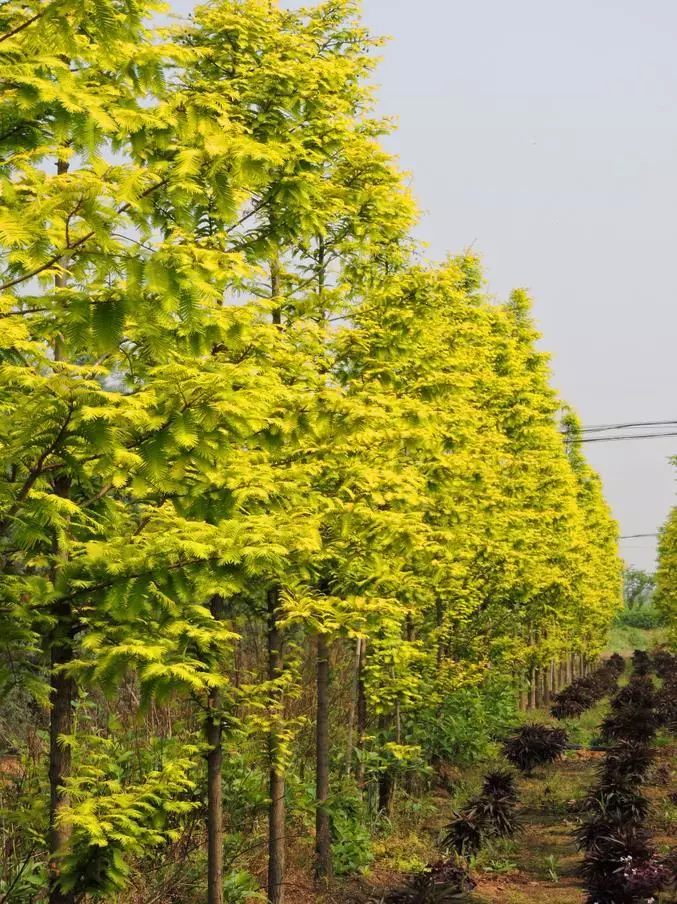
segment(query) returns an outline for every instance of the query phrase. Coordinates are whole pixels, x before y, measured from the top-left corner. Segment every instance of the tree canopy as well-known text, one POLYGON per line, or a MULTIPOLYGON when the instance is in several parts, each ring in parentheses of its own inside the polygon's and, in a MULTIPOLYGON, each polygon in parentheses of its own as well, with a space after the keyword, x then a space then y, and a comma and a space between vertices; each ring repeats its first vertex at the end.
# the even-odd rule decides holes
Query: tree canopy
MULTIPOLYGON (((0 581, 0 680, 9 715, 0 721, 0 751, 31 765, 12 799, 3 790, 1 834, 13 852, 0 869, 0 889, 51 903, 109 899, 144 880, 144 857, 157 856, 168 901, 177 862, 195 866, 180 899, 222 903, 226 881, 241 882, 235 864, 248 832, 262 835, 261 814, 268 807, 269 901, 280 904, 284 896, 284 833, 287 822, 317 814, 319 876, 351 868, 341 840, 341 820, 371 804, 389 811, 395 788, 443 759, 470 759, 487 740, 487 715, 507 724, 521 694, 568 662, 597 657, 622 595, 616 529, 596 475, 582 456, 578 421, 556 393, 524 290, 500 304, 486 294, 480 261, 471 253, 431 262, 413 237, 417 214, 404 176, 380 143, 391 127, 375 115, 370 84, 379 41, 363 26, 354 0, 331 0, 292 13, 264 0, 223 0, 197 7, 190 21, 164 30, 151 27, 159 8, 144 0, 38 0, 2 6, 0 51, 4 88, 0 106, 0 581), (305 770, 318 776, 309 800, 305 770)), ((669 606, 669 526, 658 581, 660 605, 669 606)))

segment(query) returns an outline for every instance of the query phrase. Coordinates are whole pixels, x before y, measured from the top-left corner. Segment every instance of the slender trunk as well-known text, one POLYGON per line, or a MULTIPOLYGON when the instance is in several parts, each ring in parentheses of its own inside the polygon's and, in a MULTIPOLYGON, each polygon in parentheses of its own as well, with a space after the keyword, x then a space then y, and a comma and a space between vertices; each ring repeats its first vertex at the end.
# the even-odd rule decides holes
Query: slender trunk
POLYGON ((271 292, 271 299, 275 305, 272 312, 272 321, 274 325, 281 326, 282 322, 282 313, 280 303, 282 285, 281 278, 281 271, 279 259, 277 258, 270 264, 271 292))
POLYGON ((49 733, 50 738, 49 753, 50 815, 49 848, 49 904, 73 904, 75 898, 73 892, 65 893, 59 887, 59 860, 68 850, 71 834, 71 827, 62 815, 70 804, 70 799, 64 788, 64 784, 71 775, 72 766, 71 747, 61 741, 73 733, 73 705, 76 695, 75 681, 64 674, 63 668, 73 660, 72 640, 69 635, 70 609, 61 609, 56 613, 57 623, 56 631, 64 632, 64 637, 53 637, 50 654, 51 684, 51 707, 49 733))
MULTIPOLYGON (((395 784, 395 779, 393 770, 387 767, 379 773, 378 790, 378 811, 388 817, 392 816, 392 812, 395 784)), ((379 716, 379 729, 382 741, 387 735, 390 729, 391 720, 386 714, 379 716)))
POLYGON ((379 800, 378 804, 379 812, 389 818, 392 816, 394 794, 395 786, 394 775, 390 769, 386 769, 380 776, 379 781, 379 800))
POLYGON ((316 853, 315 876, 318 881, 326 886, 332 881, 332 862, 329 812, 327 806, 329 795, 329 650, 326 634, 319 634, 317 638, 317 703, 316 736, 316 853))
MULTIPOLYGON (((543 671, 540 667, 536 667, 534 672, 535 686, 535 708, 540 710, 543 706, 543 671)), ((533 636, 533 641, 535 650, 535 654, 538 654, 541 640, 541 636, 539 632, 535 632, 533 636)))
POLYGON ((529 707, 529 673, 525 670, 523 670, 518 673, 519 677, 519 707, 521 711, 527 711, 529 707))
POLYGON ((357 711, 358 703, 360 680, 360 670, 362 639, 358 637, 356 641, 354 674, 350 707, 347 731, 346 758, 345 772, 347 777, 351 775, 352 770, 353 750, 353 740, 355 721, 357 711))
MULTIPOLYGON (((70 805, 70 799, 64 787, 72 772, 72 757, 70 745, 63 743, 63 738, 71 736, 73 732, 73 706, 77 691, 74 679, 65 675, 63 670, 73 659, 73 613, 69 604, 63 604, 54 612, 55 623, 50 642, 50 685, 49 772, 50 800, 48 897, 49 904, 73 904, 75 897, 73 892, 64 892, 59 888, 60 858, 68 852, 72 830, 71 826, 64 818, 64 813, 70 805)), ((70 494, 70 478, 63 476, 54 481, 54 493, 65 498, 70 494)), ((54 361, 63 360, 65 352, 62 337, 57 335, 54 345, 54 361)), ((56 165, 57 175, 65 175, 68 171, 68 162, 59 159, 56 165)), ((66 276, 60 275, 53 280, 57 289, 66 286, 66 276)), ((54 548, 55 558, 59 554, 55 540, 54 548)), ((53 580, 59 567, 55 564, 53 574, 53 580)))
MULTIPOLYGON (((268 904, 284 904, 285 857, 286 853, 285 822, 285 782, 278 734, 275 725, 275 720, 280 717, 282 703, 279 692, 275 689, 272 693, 273 718, 269 734, 269 794, 270 798, 268 844, 268 904)), ((268 676, 270 681, 275 681, 282 673, 282 636, 278 625, 279 587, 275 586, 268 591, 268 676)), ((273 302, 272 323, 280 328, 282 323, 281 296, 281 271, 279 258, 277 255, 270 265, 271 298, 273 302)))
POLYGON ((544 706, 544 670, 541 668, 537 670, 537 709, 542 709, 544 706))
POLYGON ((537 678, 537 670, 533 667, 530 672, 529 695, 529 709, 533 711, 537 706, 536 694, 537 678))
POLYGON ((436 599, 436 623, 438 630, 437 659, 437 671, 440 671, 443 660, 443 642, 441 634, 441 629, 443 622, 443 608, 441 599, 436 599))
MULTIPOLYGON (((207 817, 208 851, 207 871, 208 887, 208 904, 223 904, 223 826, 222 803, 222 734, 221 691, 214 687, 209 693, 208 704, 209 712, 206 724, 207 743, 209 748, 207 756, 207 817)), ((214 618, 220 620, 223 616, 223 599, 219 596, 213 596, 211 604, 211 611, 214 618)))
POLYGON ((366 650, 367 642, 364 638, 360 646, 358 669, 357 730, 357 745, 359 753, 358 776, 358 786, 363 791, 365 787, 365 767, 364 754, 367 718, 367 705, 366 690, 364 680, 364 670, 366 658, 366 650))
MULTIPOLYGON (((269 734, 269 794, 270 798, 268 844, 268 904, 284 904, 285 855, 285 781, 281 758, 280 744, 275 722, 280 716, 282 702, 279 690, 272 690, 271 695, 272 722, 269 734)), ((278 625, 279 587, 273 587, 268 592, 268 677, 271 682, 279 678, 282 671, 282 636, 278 625)))

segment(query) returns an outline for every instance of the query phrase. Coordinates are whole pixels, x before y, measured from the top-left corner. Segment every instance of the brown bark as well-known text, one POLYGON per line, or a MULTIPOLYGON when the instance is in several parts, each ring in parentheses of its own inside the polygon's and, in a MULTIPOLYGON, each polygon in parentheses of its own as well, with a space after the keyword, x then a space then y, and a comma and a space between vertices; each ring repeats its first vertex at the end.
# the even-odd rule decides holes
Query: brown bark
POLYGON ((62 819, 63 813, 70 805, 70 799, 64 788, 64 784, 71 775, 72 761, 70 746, 62 743, 62 738, 71 735, 73 730, 73 705, 76 695, 75 681, 63 673, 62 668, 73 660, 72 644, 69 635, 70 610, 67 606, 56 613, 57 623, 55 631, 65 636, 55 636, 52 641, 50 655, 51 679, 51 707, 49 733, 50 738, 49 753, 50 815, 49 848, 49 904, 73 904, 75 898, 73 892, 65 893, 59 887, 59 858, 67 852, 71 836, 71 826, 62 819))
POLYGON ((441 635, 441 629, 443 622, 443 608, 441 599, 436 599, 436 623, 439 633, 437 648, 437 671, 439 672, 442 666, 444 653, 442 636, 441 635))
MULTIPOLYGON (((271 286, 271 298, 275 303, 281 296, 282 283, 281 280, 281 273, 279 260, 277 257, 271 264, 270 268, 271 286)), ((282 322, 282 311, 279 304, 272 310, 272 321, 274 325, 281 326, 282 322)))
POLYGON ((543 685, 543 707, 547 709, 550 705, 551 689, 550 690, 551 672, 552 667, 550 663, 547 663, 543 670, 543 675, 542 679, 543 685))
MULTIPOLYGON (((379 773, 378 790, 378 811, 389 818, 392 814, 395 786, 395 777, 392 768, 385 768, 379 773)), ((391 726, 391 717, 382 714, 379 718, 379 729, 382 736, 385 737, 389 731, 391 726)))
POLYGON ((543 688, 543 669, 535 669, 535 703, 536 709, 542 709, 544 701, 543 688))
MULTIPOLYGON (((73 730, 73 706, 77 691, 74 679, 66 675, 63 670, 73 659, 74 616, 69 602, 60 602, 54 612, 55 622, 50 641, 50 685, 49 770, 50 802, 48 896, 49 904, 74 904, 75 893, 62 891, 59 885, 60 868, 59 859, 68 852, 72 830, 71 826, 63 817, 71 802, 64 786, 72 773, 72 756, 70 746, 63 743, 63 738, 71 735, 73 730)), ((67 475, 55 479, 53 489, 56 495, 66 498, 70 493, 71 483, 67 475)), ((63 340, 58 336, 54 345, 54 360, 58 361, 64 358, 63 340)), ((68 170, 68 162, 59 159, 56 165, 57 175, 65 175, 68 170)), ((54 281, 57 289, 66 285, 66 278, 60 274, 54 281)), ((55 563, 52 576, 54 581, 59 567, 55 563)), ((58 555, 58 547, 55 539, 54 546, 55 560, 58 555)), ((65 260, 59 259, 59 263, 64 264, 65 260)))
MULTIPOLYGON (((274 723, 279 714, 282 702, 278 691, 271 691, 273 712, 268 742, 269 750, 269 794, 270 800, 269 813, 268 852, 268 904, 284 904, 285 856, 286 852, 285 825, 285 780, 280 757, 280 747, 278 735, 274 723)), ((282 636, 278 625, 279 587, 273 587, 268 592, 268 679, 274 681, 281 676, 282 669, 282 636)))
MULTIPOLYGON (((269 750, 269 793, 270 797, 268 843, 268 904, 284 904, 284 893, 286 846, 285 827, 285 779, 280 757, 280 745, 274 721, 280 716, 282 701, 277 691, 272 691, 272 719, 268 742, 269 750)), ((267 595, 268 613, 268 679, 274 681, 282 674, 282 636, 278 624, 278 616, 280 589, 276 586, 269 590, 267 595)), ((281 328, 282 312, 279 300, 281 296, 281 272, 279 255, 270 264, 271 298, 273 302, 272 323, 281 328)))
POLYGON ((319 634, 317 638, 317 705, 316 728, 316 855, 315 874, 317 881, 326 886, 332 881, 332 862, 329 812, 327 806, 329 795, 329 651, 326 634, 319 634))
POLYGON ((360 754, 358 769, 358 786, 362 791, 365 787, 365 772, 364 753, 367 718, 367 705, 366 690, 364 682, 364 669, 366 658, 366 653, 367 641, 363 638, 360 648, 360 654, 358 666, 358 688, 357 711, 357 747, 360 754))
POLYGON ((362 639, 357 637, 355 651, 355 666, 347 731, 346 760, 345 770, 346 776, 350 776, 352 772, 353 750, 353 741, 358 703, 360 680, 360 671, 362 639))
POLYGON ((527 711, 529 706, 529 692, 528 677, 526 673, 522 673, 521 678, 519 696, 519 707, 521 711, 527 711))
MULTIPOLYGON (((220 689, 214 688, 209 693, 208 705, 209 711, 206 726, 206 733, 209 750, 207 756, 207 817, 208 851, 207 875, 208 883, 208 904, 223 904, 223 826, 222 803, 222 715, 220 711, 222 701, 220 689)), ((211 611, 214 618, 220 620, 223 616, 223 599, 219 596, 214 596, 211 603, 211 611)))

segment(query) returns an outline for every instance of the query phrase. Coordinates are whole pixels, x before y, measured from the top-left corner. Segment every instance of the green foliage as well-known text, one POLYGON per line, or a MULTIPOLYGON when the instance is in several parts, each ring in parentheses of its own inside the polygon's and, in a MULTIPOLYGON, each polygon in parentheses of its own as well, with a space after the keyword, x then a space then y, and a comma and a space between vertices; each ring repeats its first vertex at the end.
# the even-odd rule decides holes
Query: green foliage
POLYGON ((630 610, 643 607, 650 603, 655 585, 655 580, 654 576, 640 569, 629 567, 624 570, 623 581, 624 579, 624 599, 626 607, 630 610))
POLYGON ((408 735, 412 743, 418 743, 424 750, 428 761, 438 760, 461 766, 468 766, 490 753, 495 747, 496 740, 505 734, 514 723, 516 716, 514 688, 507 676, 490 677, 479 685, 460 689, 443 698, 436 713, 425 711, 412 720, 408 735))
POLYGON ((125 886, 130 871, 129 856, 138 856, 179 837, 179 823, 196 808, 196 801, 192 799, 193 783, 189 776, 196 751, 188 748, 161 769, 148 772, 140 782, 124 782, 124 759, 112 741, 90 737, 86 742, 78 769, 69 781, 70 811, 63 814, 72 827, 71 851, 61 863, 62 889, 76 893, 107 897, 125 886))
POLYGON ((329 808, 331 827, 333 865, 336 875, 348 875, 364 872, 373 859, 371 840, 364 802, 355 788, 332 795, 329 808))
POLYGON ((225 876, 223 886, 224 904, 251 904, 253 901, 265 899, 263 895, 258 888, 258 884, 252 875, 244 870, 230 872, 225 876))
POLYGON ((615 623, 619 626, 644 630, 651 630, 666 626, 666 623, 664 614, 652 606, 639 609, 624 609, 616 616, 615 623))

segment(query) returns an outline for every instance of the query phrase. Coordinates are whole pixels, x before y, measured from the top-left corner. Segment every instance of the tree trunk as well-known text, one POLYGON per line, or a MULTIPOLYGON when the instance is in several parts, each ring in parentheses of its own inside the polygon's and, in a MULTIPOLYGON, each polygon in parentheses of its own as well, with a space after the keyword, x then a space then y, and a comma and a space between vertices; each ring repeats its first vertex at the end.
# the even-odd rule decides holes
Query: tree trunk
MULTIPOLYGON (((63 673, 62 668, 73 660, 72 642, 69 637, 55 637, 51 646, 50 656, 51 678, 51 697, 49 761, 50 808, 49 854, 49 904, 73 904, 75 897, 72 892, 62 892, 59 887, 59 858, 67 852, 71 835, 71 827, 61 816, 70 803, 69 797, 64 788, 64 784, 71 774, 72 766, 71 747, 62 743, 62 737, 71 736, 73 729, 73 705, 76 695, 75 681, 63 673)), ((70 610, 57 612, 57 631, 69 632, 70 610)))
POLYGON ((379 776, 378 790, 379 794, 378 805, 379 812, 389 818, 392 814, 395 785, 394 776, 391 769, 385 769, 379 776))
POLYGON ((358 669, 358 689, 357 712, 357 746, 360 754, 358 768, 358 786, 362 791, 365 787, 365 771, 364 752, 366 731, 367 715, 367 705, 366 690, 364 682, 364 669, 366 658, 366 652, 367 642, 364 638, 360 646, 360 651, 358 669))
POLYGON ((319 634, 317 638, 317 707, 316 730, 316 854, 315 875, 317 880, 326 887, 332 880, 332 862, 329 812, 327 806, 329 795, 329 650, 326 634, 319 634))
POLYGON ((443 657, 444 653, 443 648, 443 642, 441 634, 441 629, 443 622, 443 608, 441 599, 436 599, 436 625, 438 629, 437 658, 436 662, 437 664, 437 672, 440 672, 443 661, 443 657))
MULTIPOLYGON (((223 826, 222 803, 222 734, 221 691, 215 688, 209 692, 208 707, 210 712, 207 718, 206 732, 209 749, 207 756, 207 816, 208 850, 207 877, 208 881, 208 904, 223 904, 223 826)), ((214 618, 219 621, 223 616, 223 599, 219 596, 214 596, 211 603, 211 611, 214 618)))
POLYGON ((528 671, 524 670, 519 672, 518 671, 519 689, 519 709, 522 711, 527 711, 529 707, 529 676, 528 671))
POLYGON ((360 671, 362 639, 358 637, 356 641, 354 674, 350 707, 347 731, 346 756, 345 774, 348 778, 352 772, 353 750, 353 738, 358 702, 360 682, 360 671))
MULTIPOLYGON (((378 811, 388 817, 392 815, 393 802, 395 786, 395 779, 394 774, 391 768, 385 768, 379 773, 378 790, 378 811)), ((379 729, 384 739, 390 728, 390 718, 384 714, 379 717, 379 729)))
MULTIPOLYGON (((284 904, 285 855, 285 782, 283 768, 280 759, 280 746, 275 721, 279 717, 282 703, 279 691, 275 690, 271 692, 272 723, 269 733, 269 794, 270 798, 268 844, 268 904, 284 904)), ((268 679, 274 681, 281 676, 282 669, 282 636, 278 625, 279 587, 273 587, 268 592, 268 679)))
MULTIPOLYGON (((61 817, 70 804, 69 796, 63 787, 72 772, 72 756, 70 747, 62 742, 62 738, 71 735, 73 730, 73 706, 76 696, 76 686, 74 680, 63 673, 62 669, 73 660, 73 614, 68 604, 62 604, 55 613, 55 624, 50 641, 50 676, 49 775, 50 797, 48 899, 50 904, 74 904, 75 894, 62 892, 59 887, 59 858, 67 853, 72 831, 71 826, 61 817)), ((55 480, 53 488, 56 494, 65 498, 70 494, 71 479, 63 475, 55 480)), ((64 359, 64 347, 60 336, 54 343, 54 360, 59 361, 64 359)), ((69 162, 59 159, 56 164, 57 176, 68 173, 69 162)), ((57 289, 66 285, 66 277, 58 274, 53 281, 57 289)), ((55 580, 58 567, 55 563, 51 579, 55 580)), ((59 555, 56 540, 54 546, 55 559, 59 555)), ((64 266, 67 260, 63 259, 59 263, 64 266)))
POLYGON ((543 688, 543 670, 538 668, 535 672, 535 676, 536 692, 535 690, 536 697, 535 701, 536 709, 542 709, 544 701, 543 688))
POLYGON ((527 673, 521 673, 520 692, 519 696, 520 700, 519 707, 521 711, 527 711, 529 707, 529 679, 527 673))
POLYGON ((529 696, 529 710, 535 710, 537 705, 536 696, 537 674, 536 669, 532 668, 530 673, 529 696))

